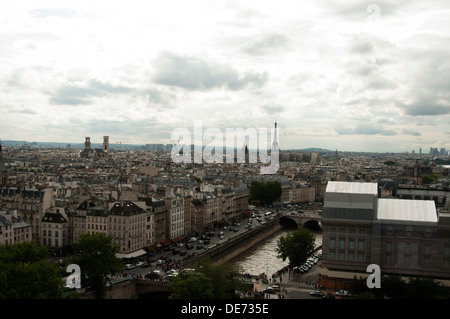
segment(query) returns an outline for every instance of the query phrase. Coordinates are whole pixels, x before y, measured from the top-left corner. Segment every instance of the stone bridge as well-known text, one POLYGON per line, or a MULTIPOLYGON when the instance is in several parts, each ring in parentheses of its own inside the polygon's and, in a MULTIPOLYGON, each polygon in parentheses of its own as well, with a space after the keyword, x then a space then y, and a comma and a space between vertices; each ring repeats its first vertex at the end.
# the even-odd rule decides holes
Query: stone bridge
POLYGON ((321 220, 322 222, 322 217, 318 210, 315 211, 291 212, 282 215, 279 220, 280 225, 289 227, 300 228, 302 227, 312 229, 322 228, 321 220))

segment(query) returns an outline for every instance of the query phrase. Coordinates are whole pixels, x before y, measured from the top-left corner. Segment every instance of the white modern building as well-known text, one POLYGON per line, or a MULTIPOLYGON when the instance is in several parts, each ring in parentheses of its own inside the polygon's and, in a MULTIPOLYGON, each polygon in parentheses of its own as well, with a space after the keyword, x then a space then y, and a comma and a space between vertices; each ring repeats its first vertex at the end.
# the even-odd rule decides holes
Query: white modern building
POLYGON ((433 200, 410 200, 400 199, 390 196, 382 197, 379 183, 334 182, 330 181, 327 186, 324 198, 324 205, 322 213, 322 223, 323 235, 322 246, 323 258, 319 271, 321 275, 321 284, 327 288, 334 289, 348 289, 350 281, 355 277, 364 278, 369 275, 366 271, 369 264, 376 264, 380 266, 382 273, 400 274, 406 277, 411 276, 425 276, 440 280, 447 284, 450 284, 450 215, 446 213, 438 213, 433 200))

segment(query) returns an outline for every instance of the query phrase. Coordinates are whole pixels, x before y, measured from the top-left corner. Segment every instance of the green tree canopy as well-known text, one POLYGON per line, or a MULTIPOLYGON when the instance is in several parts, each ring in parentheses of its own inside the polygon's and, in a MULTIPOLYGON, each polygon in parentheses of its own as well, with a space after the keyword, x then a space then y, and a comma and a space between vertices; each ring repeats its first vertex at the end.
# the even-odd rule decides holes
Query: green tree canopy
POLYGON ((94 290, 98 298, 104 297, 106 290, 106 281, 107 275, 116 273, 121 271, 123 266, 119 258, 116 257, 116 253, 119 252, 119 246, 112 243, 112 237, 101 233, 97 233, 93 234, 82 234, 77 242, 72 243, 72 246, 75 252, 79 252, 79 255, 73 258, 72 262, 80 266, 82 276, 87 276, 91 286, 94 290))
POLYGON ((169 284, 168 288, 171 293, 168 299, 210 299, 214 298, 213 287, 212 280, 202 273, 190 273, 185 271, 181 271, 177 277, 169 284))
POLYGON ((196 261, 194 265, 195 273, 181 272, 169 285, 169 291, 171 292, 170 299, 187 299, 191 298, 206 299, 230 299, 239 298, 239 292, 246 292, 249 288, 249 284, 244 281, 241 271, 234 265, 229 263, 214 266, 209 257, 205 257, 196 261))
POLYGON ((437 178, 437 175, 433 174, 429 175, 423 175, 422 178, 422 184, 430 184, 434 182, 437 178))
POLYGON ((270 204, 274 201, 278 200, 282 194, 282 189, 281 185, 278 181, 268 182, 263 184, 257 181, 252 181, 250 187, 250 199, 260 201, 266 204, 270 204))
POLYGON ((53 299, 62 298, 64 289, 60 270, 55 264, 47 262, 48 250, 46 246, 39 246, 33 242, 17 244, 0 246, 0 298, 5 299, 53 299))
POLYGON ((289 258, 290 265, 294 267, 298 267, 302 265, 312 254, 314 250, 315 246, 315 237, 314 233, 309 230, 305 228, 300 228, 293 231, 286 236, 281 236, 278 241, 276 250, 280 259, 281 257, 283 261, 289 258))

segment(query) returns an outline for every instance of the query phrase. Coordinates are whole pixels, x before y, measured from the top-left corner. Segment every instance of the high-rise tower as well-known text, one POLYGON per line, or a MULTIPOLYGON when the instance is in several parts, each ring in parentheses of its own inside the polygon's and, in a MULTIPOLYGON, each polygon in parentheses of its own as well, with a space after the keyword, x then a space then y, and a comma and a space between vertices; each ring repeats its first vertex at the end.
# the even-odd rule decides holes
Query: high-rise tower
POLYGON ((272 150, 277 150, 279 149, 277 133, 277 122, 275 122, 274 138, 272 144, 272 150))
POLYGON ((104 136, 103 139, 103 151, 106 153, 110 152, 109 151, 109 136, 104 136))
POLYGON ((90 137, 86 137, 85 139, 85 143, 83 144, 85 144, 85 148, 86 150, 91 148, 91 146, 90 137))

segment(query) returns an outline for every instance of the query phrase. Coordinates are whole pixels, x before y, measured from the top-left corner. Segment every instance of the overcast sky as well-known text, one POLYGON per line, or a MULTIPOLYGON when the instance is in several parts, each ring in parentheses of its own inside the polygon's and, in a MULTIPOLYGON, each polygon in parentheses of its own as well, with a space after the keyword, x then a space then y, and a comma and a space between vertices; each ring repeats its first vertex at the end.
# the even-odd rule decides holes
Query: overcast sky
POLYGON ((177 127, 194 131, 194 120, 202 120, 203 129, 210 128, 271 128, 276 120, 279 128, 279 144, 281 149, 315 147, 353 151, 385 151, 402 152, 422 149, 427 153, 430 147, 450 147, 450 4, 449 0, 413 1, 409 0, 383 1, 292 0, 262 1, 173 0, 165 1, 82 1, 2 0, 0 14, 0 139, 82 143, 87 135, 93 143, 101 143, 103 135, 110 135, 110 143, 172 143, 171 134, 177 127))

